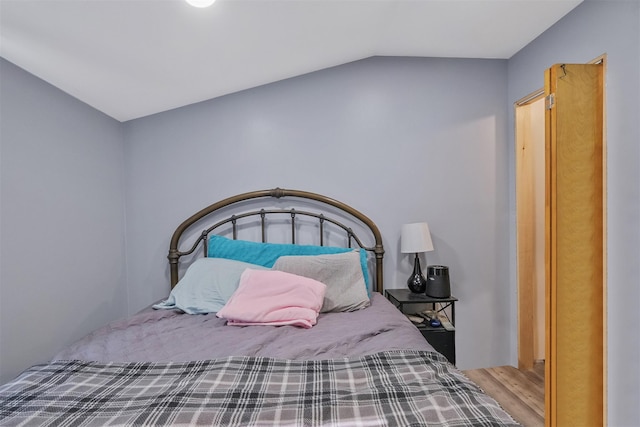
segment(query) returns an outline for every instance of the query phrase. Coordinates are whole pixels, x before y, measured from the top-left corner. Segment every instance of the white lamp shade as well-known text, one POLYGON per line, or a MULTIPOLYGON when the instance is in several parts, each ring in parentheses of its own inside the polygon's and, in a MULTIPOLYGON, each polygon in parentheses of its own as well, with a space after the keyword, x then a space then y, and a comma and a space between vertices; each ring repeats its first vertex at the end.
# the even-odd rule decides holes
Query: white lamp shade
POLYGON ((433 251, 434 249, 428 225, 426 222, 420 222, 422 223, 403 224, 401 230, 401 253, 417 253, 433 251))

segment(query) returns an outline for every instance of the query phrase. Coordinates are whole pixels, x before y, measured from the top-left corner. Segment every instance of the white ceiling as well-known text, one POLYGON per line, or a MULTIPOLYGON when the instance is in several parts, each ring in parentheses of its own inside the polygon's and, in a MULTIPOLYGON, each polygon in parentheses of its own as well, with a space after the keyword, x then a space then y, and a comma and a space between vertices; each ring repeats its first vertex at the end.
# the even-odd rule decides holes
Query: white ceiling
POLYGON ((181 0, 0 0, 0 56, 114 118, 125 121, 322 69, 373 56, 463 57, 468 58, 509 58, 579 4, 581 0, 219 0, 207 9, 194 8, 181 0))

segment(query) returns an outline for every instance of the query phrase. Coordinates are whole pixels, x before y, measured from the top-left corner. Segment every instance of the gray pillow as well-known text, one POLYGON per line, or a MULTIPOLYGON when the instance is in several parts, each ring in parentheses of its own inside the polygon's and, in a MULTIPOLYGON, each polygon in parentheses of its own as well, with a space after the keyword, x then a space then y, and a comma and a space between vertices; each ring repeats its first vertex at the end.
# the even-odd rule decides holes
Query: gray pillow
POLYGON ((337 254, 292 256, 282 256, 277 259, 272 269, 286 272, 314 279, 325 284, 327 287, 321 312, 334 312, 355 311, 369 306, 370 302, 361 267, 359 250, 337 254))

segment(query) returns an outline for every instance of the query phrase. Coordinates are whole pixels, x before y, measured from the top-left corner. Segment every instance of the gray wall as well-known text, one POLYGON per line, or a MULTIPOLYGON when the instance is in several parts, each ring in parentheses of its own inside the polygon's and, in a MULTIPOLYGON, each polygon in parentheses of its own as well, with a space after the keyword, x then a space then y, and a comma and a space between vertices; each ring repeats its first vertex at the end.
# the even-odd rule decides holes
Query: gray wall
POLYGON ((279 186, 311 190, 342 200, 370 215, 380 226, 386 247, 386 284, 401 288, 411 269, 411 258, 399 254, 399 228, 404 222, 429 221, 436 250, 427 254, 425 262, 450 265, 454 292, 459 298, 457 342, 460 368, 516 363, 515 236, 513 102, 541 86, 544 69, 557 62, 586 62, 603 53, 608 53, 607 96, 608 166, 608 283, 609 419, 612 426, 639 425, 640 336, 634 326, 639 324, 640 182, 639 110, 640 88, 640 5, 634 1, 587 1, 508 61, 372 58, 123 124, 117 123, 0 59, 0 171, 1 175, 0 220, 0 383, 33 363, 44 361, 63 345, 111 319, 133 312, 168 293, 168 273, 165 260, 170 234, 182 220, 213 201, 243 191, 279 186), (98 238, 97 255, 71 248, 91 237, 98 238), (125 235, 127 240, 128 287, 123 269, 125 235), (123 220, 126 196, 127 233, 123 220))
POLYGON ((428 221, 436 250, 426 254, 426 263, 450 265, 453 293, 461 300, 457 308, 458 363, 461 368, 506 364, 509 360, 511 320, 508 307, 508 198, 507 163, 506 60, 458 60, 378 57, 367 59, 126 123, 125 128, 126 152, 128 272, 131 312, 168 293, 167 249, 172 232, 189 215, 219 199, 242 192, 279 186, 314 191, 341 200, 368 214, 380 227, 385 245, 385 284, 390 287, 404 287, 412 266, 412 257, 399 254, 399 233, 402 223, 428 221))
POLYGON ((124 178, 122 125, 4 60, 0 58, 0 251, 0 383, 6 382, 31 365, 47 361, 62 347, 109 321, 126 314, 124 231, 124 178))
MULTIPOLYGON (((606 317, 608 324, 608 404, 609 426, 640 426, 640 335, 636 326, 640 323, 640 288, 639 284, 640 266, 638 259, 640 252, 640 130, 640 3, 633 1, 586 1, 510 60, 508 64, 509 129, 513 129, 513 102, 544 85, 543 71, 555 63, 587 63, 602 54, 607 53, 606 97, 607 135, 607 203, 608 311, 606 317)), ((515 248, 515 220, 514 185, 509 185, 510 199, 512 248, 515 248)), ((514 148, 513 133, 509 132, 510 183, 514 183, 514 148)), ((510 281, 515 289, 515 262, 512 256, 510 281)), ((515 297, 511 299, 512 315, 517 306, 515 297)), ((584 319, 587 322, 601 319, 584 319)))

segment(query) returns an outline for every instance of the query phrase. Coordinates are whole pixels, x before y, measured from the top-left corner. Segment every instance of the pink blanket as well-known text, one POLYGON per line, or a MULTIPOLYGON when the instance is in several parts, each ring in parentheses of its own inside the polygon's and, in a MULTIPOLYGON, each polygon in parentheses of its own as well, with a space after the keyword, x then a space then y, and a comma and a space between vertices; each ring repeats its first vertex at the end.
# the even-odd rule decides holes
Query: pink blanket
POLYGON ((291 325, 309 328, 316 324, 317 318, 323 303, 326 287, 323 283, 312 279, 280 271, 247 269, 242 273, 238 288, 225 305, 217 314, 218 317, 227 319, 227 324, 235 326, 264 325, 276 326, 285 325, 291 325))

